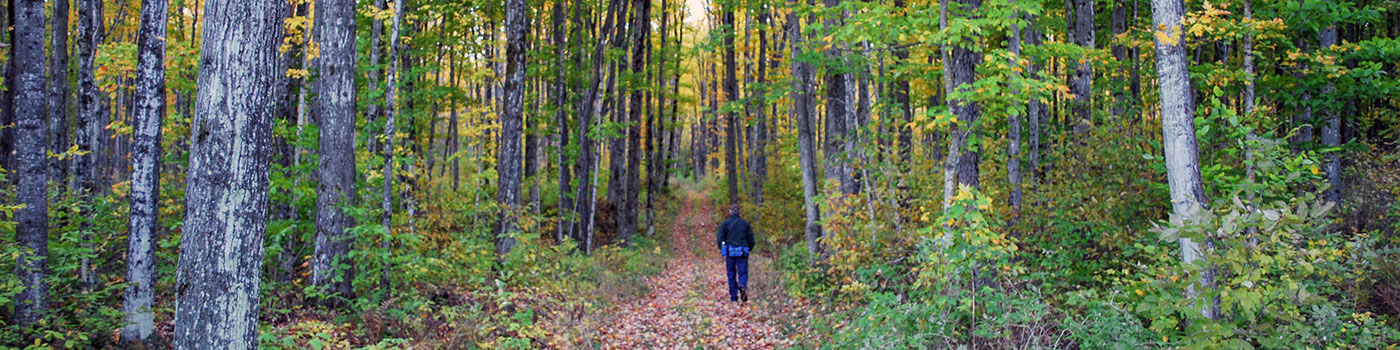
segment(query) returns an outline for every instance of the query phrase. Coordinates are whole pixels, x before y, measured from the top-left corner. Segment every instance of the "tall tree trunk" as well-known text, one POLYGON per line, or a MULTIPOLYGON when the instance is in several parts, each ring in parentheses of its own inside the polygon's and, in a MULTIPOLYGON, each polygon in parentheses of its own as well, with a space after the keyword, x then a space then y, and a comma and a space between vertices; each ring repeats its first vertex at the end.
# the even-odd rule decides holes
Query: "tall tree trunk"
POLYGON ((23 288, 14 298, 15 320, 26 339, 37 339, 42 334, 31 328, 40 322, 48 312, 47 283, 48 237, 47 168, 45 119, 48 115, 44 71, 45 58, 44 31, 44 0, 16 0, 12 2, 14 31, 12 53, 12 68, 17 81, 6 83, 16 90, 13 108, 15 127, 14 135, 17 148, 15 173, 18 181, 17 203, 24 206, 13 213, 16 224, 16 240, 22 248, 16 258, 17 273, 23 288))
MULTIPOLYGON (((735 26, 735 18, 734 9, 737 4, 727 3, 722 6, 722 24, 724 33, 724 53, 723 57, 725 68, 723 87, 726 102, 738 101, 737 90, 737 83, 735 75, 736 66, 734 37, 737 33, 735 26)), ((738 115, 731 109, 726 115, 726 149, 725 149, 729 204, 739 203, 738 192, 738 184, 740 180, 738 176, 737 149, 737 141, 739 130, 737 124, 738 115)))
MULTIPOLYGON (((49 151, 55 154, 61 154, 67 151, 70 145, 68 124, 69 120, 68 97, 70 90, 69 86, 68 63, 69 57, 68 52, 69 8, 70 0, 53 0, 53 12, 50 23, 52 32, 50 37, 49 82, 48 108, 49 118, 49 151)), ((68 163, 61 159, 51 158, 49 169, 49 178, 61 184, 66 179, 69 171, 68 163)))
MULTIPOLYGON (((1121 67, 1123 63, 1129 60, 1126 47, 1119 42, 1119 38, 1126 34, 1128 27, 1126 16, 1126 0, 1112 0, 1112 11, 1111 28, 1113 36, 1109 39, 1112 43, 1111 52, 1117 64, 1121 67)), ((1113 89, 1113 96, 1111 112, 1115 117, 1120 116, 1124 113, 1125 108, 1130 102, 1125 100, 1125 94, 1122 88, 1113 89)), ((1120 73, 1114 73, 1114 78, 1121 79, 1120 73)))
MULTIPOLYGON (((955 152, 950 148, 949 156, 957 155, 960 159, 956 163, 957 179, 959 184, 980 190, 980 163, 981 143, 975 148, 965 148, 968 139, 979 133, 978 125, 981 114, 980 105, 974 101, 949 99, 951 109, 957 117, 958 123, 952 124, 951 129, 958 130, 958 124, 967 123, 965 127, 956 132, 962 135, 955 137, 960 152, 955 152)), ((948 90, 970 89, 976 79, 975 75, 976 69, 982 60, 982 53, 968 46, 959 44, 953 47, 947 64, 952 70, 948 73, 952 80, 948 90)), ((970 19, 976 14, 983 0, 957 0, 963 16, 970 19)))
MULTIPOLYGON (((618 218, 620 227, 619 234, 623 246, 629 245, 637 230, 637 222, 641 156, 643 152, 641 148, 643 110, 646 99, 645 87, 633 84, 627 113, 629 113, 626 137, 627 141, 627 156, 624 195, 618 218)), ((635 19, 631 26, 632 50, 630 69, 633 77, 645 77, 647 63, 646 58, 649 47, 651 0, 636 0, 633 6, 635 19)))
MULTIPOLYGON (((1019 113, 1014 112, 1008 113, 1007 129, 1008 137, 1007 152, 1008 156, 1007 163, 1008 178, 1011 188, 1009 199, 1012 210, 1010 225, 1015 226, 1021 217, 1022 201, 1021 144, 1022 139, 1021 130, 1021 119, 1019 113)), ((1009 18, 1010 24, 1010 35, 1009 50, 1012 56, 1009 63, 1011 67, 1019 67, 1021 58, 1021 40, 1019 20, 1021 15, 1014 11, 1009 18)), ((1019 90, 1014 88, 1009 91, 1013 96, 1021 94, 1019 90)), ((1016 0, 1010 0, 1012 6, 1016 6, 1016 0)))
POLYGON ((555 115, 558 139, 558 200, 559 220, 557 225, 556 242, 563 243, 568 233, 568 224, 572 217, 571 204, 573 200, 571 194, 572 188, 571 159, 566 151, 570 142, 569 118, 564 109, 568 102, 567 77, 567 58, 566 53, 567 23, 564 18, 565 12, 563 1, 555 1, 552 8, 553 40, 555 47, 557 73, 553 93, 556 108, 555 115))
MULTIPOLYGON (((1189 72, 1184 42, 1185 34, 1181 25, 1184 12, 1183 0, 1152 0, 1155 48, 1157 61, 1158 83, 1161 95, 1161 115, 1163 126, 1163 142, 1167 173, 1173 211, 1171 219, 1173 225, 1182 225, 1200 217, 1208 204, 1202 182, 1193 115, 1194 108, 1190 90, 1189 72)), ((1201 256, 1203 251, 1199 242, 1184 237, 1179 239, 1183 265, 1193 265, 1201 256)), ((1188 285, 1185 296, 1190 299, 1201 299, 1198 288, 1214 288, 1214 269, 1208 269, 1202 273, 1198 284, 1188 285)), ((1219 318, 1218 301, 1195 300, 1196 306, 1204 317, 1214 319, 1219 318)))
POLYGON ((396 120, 398 113, 396 100, 397 96, 399 57, 402 51, 399 45, 399 40, 404 13, 404 3, 408 0, 395 0, 392 21, 387 44, 388 51, 387 70, 385 77, 385 95, 384 114, 386 118, 384 133, 385 143, 382 151, 384 159, 382 195, 381 200, 381 223, 384 229, 380 242, 381 253, 385 255, 382 259, 380 286, 381 292, 387 295, 391 292, 391 264, 390 259, 393 235, 392 219, 394 215, 393 194, 395 171, 395 148, 397 129, 396 120))
POLYGON ((127 345, 138 344, 146 345, 154 329, 153 311, 155 263, 154 237, 159 227, 157 206, 159 190, 162 121, 165 114, 165 47, 168 11, 167 0, 143 0, 137 58, 136 109, 133 116, 134 126, 132 161, 131 202, 129 228, 126 278, 130 284, 123 295, 122 305, 126 324, 121 333, 121 342, 127 345))
MULTIPOLYGON (((1338 106, 1343 105, 1337 101, 1328 101, 1334 103, 1323 103, 1321 109, 1324 119, 1322 123, 1321 136, 1324 146, 1336 150, 1340 145, 1340 122, 1339 111, 1335 108, 1328 107, 1329 105, 1338 106)), ((1332 151, 1325 154, 1324 167, 1329 185, 1325 193, 1326 199, 1331 202, 1341 204, 1341 166, 1338 154, 1339 151, 1332 151)), ((1338 43, 1338 30, 1335 23, 1319 31, 1319 50, 1327 50, 1338 43)), ((1323 89, 1320 97, 1331 99, 1335 90, 1333 84, 1329 82, 1323 89)))
MULTIPOLYGON (((826 54, 829 65, 825 79, 826 91, 825 146, 825 177, 837 179, 842 193, 854 194, 855 182, 848 170, 847 162, 848 152, 846 140, 854 130, 848 130, 848 121, 854 119, 854 101, 850 100, 854 86, 850 86, 849 73, 842 73, 846 61, 842 52, 843 45, 831 45, 826 54)), ((842 24, 841 15, 836 15, 825 20, 825 30, 832 31, 842 24)), ((842 0, 825 0, 825 6, 830 9, 841 5, 842 0)))
MULTIPOLYGON (((574 206, 575 217, 572 227, 574 237, 585 244, 585 252, 591 252, 591 241, 594 197, 596 192, 597 153, 589 133, 592 129, 595 117, 602 118, 598 111, 600 107, 600 90, 605 76, 604 67, 607 61, 604 55, 606 47, 617 46, 619 38, 614 34, 610 39, 604 40, 605 35, 611 35, 617 16, 618 8, 621 7, 621 0, 610 0, 607 8, 603 26, 599 33, 609 33, 599 35, 599 43, 595 45, 591 57, 590 77, 585 93, 580 100, 578 114, 580 157, 575 173, 582 177, 592 173, 593 178, 591 182, 581 178, 579 191, 574 206)), ((581 16, 582 12, 581 5, 576 11, 576 15, 581 16)))
MULTIPOLYGON (((906 193, 907 187, 903 177, 910 169, 912 153, 912 145, 913 139, 912 128, 907 125, 914 122, 913 109, 910 98, 910 77, 901 75, 895 75, 893 83, 892 96, 902 118, 896 125, 898 149, 899 184, 901 193, 906 193)), ((893 53, 897 64, 912 64, 908 48, 902 43, 898 43, 893 53)), ((904 0, 894 0, 894 6, 902 9, 907 8, 904 0)))
POLYGON ((355 0, 317 0, 313 30, 321 51, 315 63, 316 76, 312 88, 316 93, 311 103, 311 113, 320 125, 316 218, 315 258, 312 265, 312 283, 339 298, 352 298, 353 262, 349 257, 350 246, 354 236, 346 231, 355 223, 347 211, 355 204, 356 169, 355 150, 356 131, 355 110, 356 95, 355 0))
MULTIPOLYGON (((376 15, 372 17, 369 52, 371 69, 369 74, 369 81, 366 85, 373 89, 381 85, 381 79, 384 75, 382 38, 385 30, 382 18, 376 15)), ((383 108, 378 101, 370 101, 366 109, 366 117, 364 123, 369 124, 375 124, 383 113, 383 108)), ((374 0, 372 11, 377 13, 386 9, 386 0, 374 0)), ((367 137, 365 149, 375 150, 378 144, 375 137, 367 137)))
MULTIPOLYGON (((1028 155, 1029 165, 1028 174, 1033 185, 1037 183, 1037 177, 1040 172, 1041 158, 1041 142, 1042 126, 1045 119, 1047 110, 1045 105, 1036 98, 1029 98, 1029 105, 1027 110, 1029 139, 1027 145, 1031 147, 1028 155)), ((1025 20, 1028 24, 1022 31, 1021 35, 1026 45, 1037 46, 1041 44, 1041 33, 1034 27, 1035 17, 1027 15, 1025 20)), ((1035 77, 1039 76, 1040 65, 1030 61, 1026 70, 1028 76, 1035 77)))
MULTIPOLYGON (((1070 93, 1074 96, 1071 103, 1074 127, 1077 136, 1082 143, 1093 123, 1092 110, 1092 82, 1094 71, 1092 64, 1085 55, 1075 67, 1074 75, 1070 85, 1070 93)), ((1094 28, 1095 20, 1095 0, 1072 0, 1074 11, 1073 39, 1075 44, 1087 50, 1095 49, 1095 33, 1094 28)))
POLYGON ((645 209, 647 236, 654 237, 655 229, 655 201, 660 191, 662 179, 666 176, 663 161, 665 138, 662 136, 666 133, 664 123, 665 116, 666 84, 666 53, 668 46, 669 18, 667 0, 661 0, 660 14, 661 18, 659 30, 661 34, 659 43, 660 49, 656 56, 658 60, 655 84, 656 108, 648 117, 648 131, 646 149, 648 153, 647 166, 647 196, 645 209))
POLYGON ((527 10, 525 0, 506 0, 506 22, 505 26, 507 38, 505 84, 503 112, 500 116, 501 129, 498 162, 498 179, 497 201, 502 209, 501 221, 497 233, 496 244, 497 252, 502 255, 509 252, 514 244, 514 239, 509 235, 516 230, 515 219, 520 201, 521 179, 521 141, 525 76, 525 50, 526 30, 528 25, 527 10))
MULTIPOLYGON (((103 4, 101 0, 80 0, 78 12, 79 18, 79 37, 76 43, 79 60, 79 112, 77 124, 77 145, 79 149, 89 153, 74 157, 76 164, 75 176, 79 196, 97 196, 102 187, 98 180, 101 176, 103 151, 102 132, 107 124, 103 122, 102 97, 96 81, 95 68, 96 48, 102 44, 103 4)), ((85 257, 82 262, 80 278, 86 288, 95 283, 92 277, 89 259, 85 257)), ((85 233, 82 240, 88 242, 90 235, 85 233)), ((81 224, 86 227, 91 225, 90 221, 85 221, 81 224)))
POLYGON ((203 8, 206 33, 220 33, 221 40, 205 40, 202 45, 195 123, 200 125, 199 132, 194 134, 188 176, 185 224, 180 248, 175 295, 174 349, 256 349, 258 344, 258 316, 264 234, 266 230, 273 113, 280 87, 278 66, 285 1, 209 0, 203 8))
POLYGON ((818 200, 819 182, 816 161, 817 156, 813 120, 815 103, 810 89, 812 85, 812 69, 811 64, 800 59, 803 49, 800 17, 794 12, 790 12, 787 16, 790 46, 790 62, 792 74, 791 88, 794 93, 792 111, 797 122, 798 143, 803 190, 805 219, 804 234, 808 251, 816 257, 823 252, 821 241, 822 229, 818 200))
POLYGON ((755 205, 761 205, 763 201, 763 187, 767 177, 767 146, 769 137, 766 95, 768 89, 767 75, 769 62, 768 53, 768 40, 767 31, 770 24, 768 8, 761 9, 757 17, 758 25, 758 39, 757 74, 756 78, 759 88, 749 94, 756 107, 754 111, 756 117, 754 121, 755 137, 755 146, 751 151, 753 160, 753 170, 752 199, 755 205))
MULTIPOLYGON (((459 121, 459 111, 461 107, 457 98, 457 94, 453 94, 450 103, 450 115, 449 138, 451 145, 447 153, 452 154, 451 158, 452 188, 454 192, 460 190, 460 163, 462 147, 460 142, 459 121)), ((451 64, 449 73, 453 87, 459 87, 458 82, 457 67, 460 63, 457 60, 461 58, 453 58, 451 64)))

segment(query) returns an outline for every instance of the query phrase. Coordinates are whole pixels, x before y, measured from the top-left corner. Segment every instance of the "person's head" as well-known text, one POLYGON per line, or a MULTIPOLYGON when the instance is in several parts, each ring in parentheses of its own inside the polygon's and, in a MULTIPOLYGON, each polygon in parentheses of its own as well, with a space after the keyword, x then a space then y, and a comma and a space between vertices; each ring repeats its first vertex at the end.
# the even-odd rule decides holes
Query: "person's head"
POLYGON ((730 215, 740 215, 741 213, 741 206, 737 204, 731 204, 728 211, 730 215))

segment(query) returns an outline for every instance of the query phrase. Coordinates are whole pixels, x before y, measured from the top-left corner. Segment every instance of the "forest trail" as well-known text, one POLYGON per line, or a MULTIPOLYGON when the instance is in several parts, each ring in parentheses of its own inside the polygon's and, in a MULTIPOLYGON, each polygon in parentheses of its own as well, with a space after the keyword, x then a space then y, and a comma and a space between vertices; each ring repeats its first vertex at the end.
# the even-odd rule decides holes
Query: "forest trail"
POLYGON ((609 312, 615 319, 601 330, 602 349, 762 349, 785 348, 793 342, 782 335, 774 319, 758 301, 764 298, 783 298, 782 293, 763 293, 770 288, 759 288, 757 279, 768 277, 770 267, 766 259, 756 258, 751 260, 750 303, 745 304, 729 302, 724 262, 709 246, 717 223, 709 222, 714 209, 702 195, 688 192, 672 227, 674 257, 670 260, 662 273, 647 280, 651 293, 629 303, 619 305, 609 312))

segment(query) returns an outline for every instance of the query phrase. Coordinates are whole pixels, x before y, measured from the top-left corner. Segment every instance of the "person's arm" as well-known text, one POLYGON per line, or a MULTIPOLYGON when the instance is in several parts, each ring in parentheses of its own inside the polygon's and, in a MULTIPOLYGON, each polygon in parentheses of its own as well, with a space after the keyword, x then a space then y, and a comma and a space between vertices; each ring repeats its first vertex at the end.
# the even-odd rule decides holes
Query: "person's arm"
POLYGON ((718 225, 719 226, 716 235, 715 241, 718 249, 723 253, 723 241, 725 234, 726 225, 723 222, 718 225))
POLYGON ((756 247, 757 243, 754 237, 752 225, 746 225, 747 229, 745 234, 746 238, 750 245, 750 251, 752 251, 754 247, 756 247))

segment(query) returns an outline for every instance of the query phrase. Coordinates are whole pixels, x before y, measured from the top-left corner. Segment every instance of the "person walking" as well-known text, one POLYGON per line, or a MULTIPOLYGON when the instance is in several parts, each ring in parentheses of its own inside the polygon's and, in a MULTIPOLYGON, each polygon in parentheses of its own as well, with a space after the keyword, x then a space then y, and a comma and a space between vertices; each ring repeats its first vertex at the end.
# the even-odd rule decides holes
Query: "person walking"
POLYGON ((716 237, 716 241, 722 255, 725 259, 729 290, 730 301, 740 301, 747 302, 748 259, 755 241, 751 227, 748 222, 741 217, 741 207, 737 204, 732 204, 729 209, 729 217, 720 224, 716 237))

